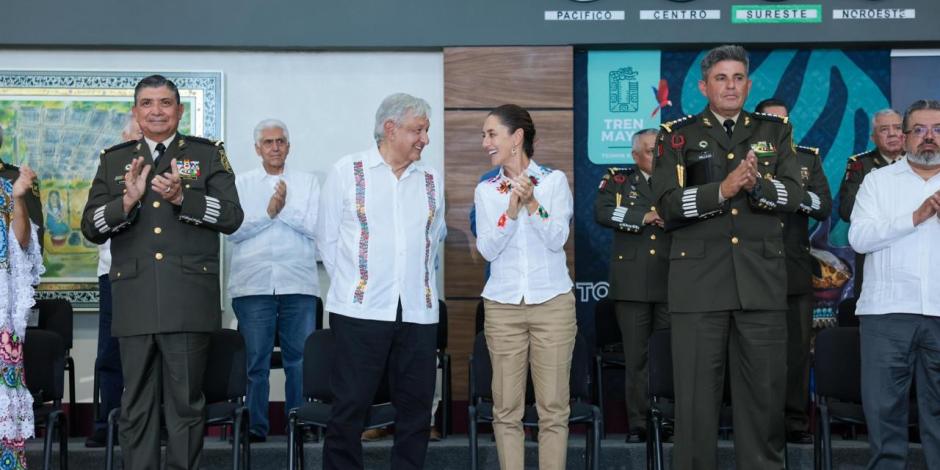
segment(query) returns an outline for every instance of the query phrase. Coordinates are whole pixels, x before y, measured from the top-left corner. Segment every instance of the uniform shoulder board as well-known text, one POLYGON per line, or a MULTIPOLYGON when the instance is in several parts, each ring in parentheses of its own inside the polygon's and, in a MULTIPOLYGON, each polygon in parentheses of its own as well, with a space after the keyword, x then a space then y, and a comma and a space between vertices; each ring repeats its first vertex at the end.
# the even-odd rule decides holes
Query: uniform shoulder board
POLYGON ((634 172, 634 167, 609 167, 607 170, 611 176, 618 175, 616 174, 629 175, 634 172))
POLYGON ((756 112, 751 115, 755 118, 766 121, 779 122, 779 123, 788 124, 788 117, 780 116, 775 114, 767 113, 756 112))
POLYGON ((214 141, 206 138, 186 135, 184 137, 187 142, 193 142, 213 146, 220 145, 222 141, 214 141))
POLYGON ((692 115, 687 115, 678 119, 661 124, 660 127, 668 133, 696 122, 698 116, 692 115))
POLYGON ((113 146, 103 150, 101 152, 102 155, 133 145, 140 141, 134 140, 130 140, 113 146))
POLYGON ((797 151, 801 151, 801 152, 818 156, 819 154, 819 148, 815 147, 799 145, 796 146, 797 151))

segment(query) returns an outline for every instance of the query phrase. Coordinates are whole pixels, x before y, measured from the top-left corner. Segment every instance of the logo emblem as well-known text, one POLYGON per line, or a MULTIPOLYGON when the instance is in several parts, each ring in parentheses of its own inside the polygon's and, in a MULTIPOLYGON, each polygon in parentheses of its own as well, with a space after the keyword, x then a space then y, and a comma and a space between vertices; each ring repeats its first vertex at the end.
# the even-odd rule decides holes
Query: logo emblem
POLYGON ((627 67, 611 71, 609 74, 609 112, 637 112, 639 107, 639 83, 637 79, 638 72, 634 71, 632 67, 627 67))

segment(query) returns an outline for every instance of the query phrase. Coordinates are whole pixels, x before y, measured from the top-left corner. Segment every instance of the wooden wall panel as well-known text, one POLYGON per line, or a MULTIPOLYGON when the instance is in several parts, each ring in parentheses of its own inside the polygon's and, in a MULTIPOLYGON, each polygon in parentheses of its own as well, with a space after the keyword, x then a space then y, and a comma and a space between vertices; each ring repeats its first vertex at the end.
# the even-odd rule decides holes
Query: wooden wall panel
POLYGON ((573 52, 571 47, 553 47, 445 48, 444 61, 445 108, 490 108, 506 103, 514 103, 527 108, 564 108, 569 109, 573 107, 573 52))
MULTIPOLYGON (((452 358, 454 400, 467 400, 467 361, 473 345, 476 308, 483 285, 484 262, 476 250, 468 219, 475 188, 481 176, 491 169, 489 158, 481 149, 482 124, 489 110, 501 104, 514 103, 529 109, 537 129, 534 158, 537 162, 565 171, 569 184, 573 188, 573 50, 569 47, 500 47, 496 48, 447 48, 444 52, 445 104, 445 182, 448 234, 445 243, 444 292, 449 314, 449 348, 452 358)), ((573 235, 566 245, 569 268, 574 277, 573 235)), ((456 414, 465 414, 465 409, 455 409, 456 414)))

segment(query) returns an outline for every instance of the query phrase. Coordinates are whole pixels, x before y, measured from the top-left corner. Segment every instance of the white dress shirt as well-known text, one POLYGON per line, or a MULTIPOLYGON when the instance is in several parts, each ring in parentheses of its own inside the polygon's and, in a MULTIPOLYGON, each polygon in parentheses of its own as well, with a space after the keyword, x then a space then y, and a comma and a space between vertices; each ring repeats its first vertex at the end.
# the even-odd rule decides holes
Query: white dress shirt
POLYGON ((432 324, 438 322, 438 295, 434 270, 434 262, 445 226, 443 181, 436 171, 418 162, 411 163, 398 179, 375 147, 365 151, 343 157, 333 167, 324 185, 317 235, 318 249, 331 281, 326 300, 326 310, 340 315, 370 320, 395 321, 399 299, 402 306, 402 321, 421 324, 432 324))
POLYGON ((110 238, 102 244, 98 246, 98 252, 99 258, 97 270, 97 276, 99 277, 109 273, 111 265, 110 242, 110 238))
POLYGON ((228 289, 231 298, 253 295, 284 295, 289 294, 320 295, 316 258, 315 233, 320 192, 319 184, 314 174, 298 171, 292 171, 287 166, 281 175, 269 175, 262 167, 236 176, 236 185, 244 215, 244 220, 239 229, 228 237, 232 251, 228 289), (273 220, 267 213, 267 207, 277 184, 281 180, 285 181, 287 198, 283 208, 273 220))
POLYGON ((874 170, 865 177, 858 193, 853 211, 848 235, 850 243, 855 251, 866 254, 863 286, 856 310, 856 315, 898 313, 921 314, 940 317, 940 219, 934 215, 916 227, 913 223, 913 213, 927 197, 940 189, 940 174, 926 181, 913 171, 905 157, 894 164, 874 170))
POLYGON ((478 184, 474 196, 477 218, 477 249, 490 264, 490 275, 482 294, 485 299, 507 304, 540 304, 571 290, 572 284, 567 267, 564 246, 569 234, 569 227, 573 211, 573 198, 564 172, 540 166, 531 160, 526 172, 535 184, 534 197, 540 204, 539 210, 530 215, 524 206, 514 221, 505 214, 511 193, 511 180, 504 175, 502 167, 497 175, 478 184))

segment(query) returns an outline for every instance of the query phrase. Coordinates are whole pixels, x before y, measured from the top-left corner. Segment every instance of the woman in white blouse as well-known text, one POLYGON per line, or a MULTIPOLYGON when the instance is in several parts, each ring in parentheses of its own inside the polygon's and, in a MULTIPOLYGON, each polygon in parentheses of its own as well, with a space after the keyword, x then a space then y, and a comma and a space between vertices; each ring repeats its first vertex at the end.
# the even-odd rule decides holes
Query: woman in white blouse
POLYGON ((539 420, 539 469, 564 468, 566 460, 569 409, 569 378, 572 354, 577 330, 574 298, 564 250, 573 210, 573 200, 565 174, 538 164, 532 159, 535 130, 530 114, 519 106, 508 104, 491 110, 483 125, 483 149, 500 170, 497 175, 476 185, 474 200, 477 214, 477 249, 490 264, 490 275, 483 292, 485 311, 485 334, 493 368, 494 430, 501 469, 520 469, 524 467, 524 436, 521 421, 523 416, 527 370, 531 366, 539 420))

